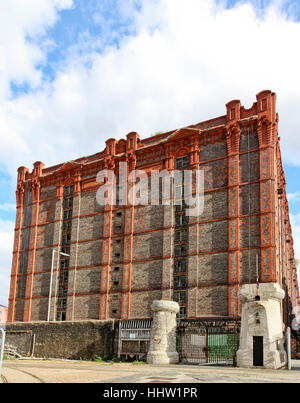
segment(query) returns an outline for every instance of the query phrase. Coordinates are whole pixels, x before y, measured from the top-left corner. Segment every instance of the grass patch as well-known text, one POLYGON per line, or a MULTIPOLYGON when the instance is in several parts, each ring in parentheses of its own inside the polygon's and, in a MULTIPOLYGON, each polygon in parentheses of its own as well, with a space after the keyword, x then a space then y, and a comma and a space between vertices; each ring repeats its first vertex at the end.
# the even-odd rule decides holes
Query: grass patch
POLYGON ((7 355, 8 354, 4 354, 3 356, 3 360, 16 360, 16 357, 7 355))
POLYGON ((104 364, 110 364, 121 363, 121 361, 116 358, 112 358, 112 359, 107 356, 95 356, 94 359, 94 361, 101 364, 101 363, 104 364))

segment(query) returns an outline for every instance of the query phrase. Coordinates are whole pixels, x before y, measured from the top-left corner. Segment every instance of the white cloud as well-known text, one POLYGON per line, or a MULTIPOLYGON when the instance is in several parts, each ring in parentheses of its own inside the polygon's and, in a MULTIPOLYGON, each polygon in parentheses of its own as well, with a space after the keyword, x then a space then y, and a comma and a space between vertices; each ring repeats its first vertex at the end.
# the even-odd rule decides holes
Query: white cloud
POLYGON ((264 14, 258 13, 248 1, 228 10, 213 0, 141 0, 140 12, 133 12, 134 0, 129 1, 122 11, 125 16, 132 14, 131 32, 136 32, 135 36, 123 36, 118 45, 105 48, 101 54, 96 52, 94 46, 84 46, 85 37, 89 41, 89 35, 81 35, 80 54, 75 45, 60 66, 52 83, 43 81, 37 65, 46 61, 47 53, 45 29, 56 22, 60 8, 72 7, 72 0, 12 0, 0 3, 0 134, 1 138, 0 161, 15 178, 17 166, 24 165, 31 169, 33 161, 40 160, 49 165, 102 150, 106 139, 112 137, 119 138, 136 129, 143 138, 155 132, 180 127, 225 114, 225 105, 229 100, 239 98, 246 107, 250 107, 255 99, 255 94, 264 89, 270 89, 278 93, 281 145, 285 161, 299 166, 300 134, 299 110, 300 98, 300 55, 298 51, 300 35, 300 23, 288 19, 275 4, 265 10, 264 14), (34 90, 16 99, 10 99, 9 83, 12 79, 21 82, 27 81, 34 90), (89 52, 82 55, 84 48, 89 52))
POLYGON ((41 81, 41 72, 35 67, 40 63, 45 63, 45 53, 42 46, 47 46, 47 41, 38 43, 37 40, 42 38, 45 33, 46 28, 54 24, 58 17, 57 12, 64 8, 68 8, 72 6, 72 0, 8 0, 10 1, 0 1, 0 100, 5 100, 6 97, 10 95, 10 81, 20 84, 26 82, 32 87, 36 87, 41 81))
MULTIPOLYGON (((0 111, 0 131, 6 134, 0 152, 0 157, 12 174, 18 165, 26 164, 31 168, 34 160, 43 160, 47 165, 101 150, 105 140, 110 137, 123 138, 128 131, 138 130, 143 138, 159 130, 167 130, 224 114, 226 101, 239 97, 247 108, 251 106, 257 92, 268 88, 278 93, 278 106, 283 153, 287 162, 299 164, 298 153, 300 146, 298 107, 300 100, 299 84, 300 54, 295 52, 300 36, 300 24, 285 18, 275 6, 269 8, 263 17, 256 14, 252 4, 242 4, 229 10, 223 8, 212 0, 159 0, 155 1, 143 0, 140 13, 135 12, 133 22, 137 35, 123 38, 118 46, 106 48, 100 55, 87 46, 91 53, 81 56, 85 45, 81 43, 81 55, 76 52, 76 46, 61 66, 53 83, 41 83, 39 73, 34 67, 36 57, 29 58, 31 68, 27 69, 27 64, 18 63, 18 75, 30 78, 31 82, 43 84, 39 90, 2 103, 0 111)), ((53 23, 54 17, 43 11, 45 22, 32 31, 42 33, 42 26, 53 23)), ((37 58, 46 58, 39 47, 37 58)), ((25 43, 25 48, 29 52, 31 48, 25 43)))
POLYGON ((295 202, 300 201, 300 191, 295 191, 297 192, 289 193, 287 195, 288 201, 291 202, 295 202))
MULTIPOLYGON (((43 38, 47 28, 55 23, 58 18, 58 11, 72 6, 72 0, 11 0, 0 2, 0 123, 1 150, 0 155, 1 168, 5 167, 9 173, 15 170, 16 165, 22 164, 22 152, 27 149, 26 140, 22 138, 23 133, 19 125, 20 121, 15 123, 11 120, 13 115, 6 110, 7 101, 12 111, 19 112, 25 120, 27 111, 16 110, 14 102, 8 102, 11 95, 10 86, 11 82, 21 85, 26 83, 32 88, 41 84, 41 74, 36 65, 46 62, 46 52, 49 41, 43 38)), ((7 306, 13 245, 14 227, 14 222, 0 220, 0 303, 7 306)), ((0 205, 0 211, 9 212, 15 210, 15 205, 6 202, 0 205)), ((38 135, 32 126, 32 136, 37 140, 38 135)))
POLYGON ((0 263, 0 304, 7 306, 8 302, 8 293, 10 282, 10 278, 12 255, 13 244, 14 232, 14 223, 10 221, 4 221, 0 219, 0 254, 1 258, 0 263))
POLYGON ((0 212, 1 210, 7 212, 15 211, 16 207, 17 206, 13 203, 4 203, 0 204, 0 212))

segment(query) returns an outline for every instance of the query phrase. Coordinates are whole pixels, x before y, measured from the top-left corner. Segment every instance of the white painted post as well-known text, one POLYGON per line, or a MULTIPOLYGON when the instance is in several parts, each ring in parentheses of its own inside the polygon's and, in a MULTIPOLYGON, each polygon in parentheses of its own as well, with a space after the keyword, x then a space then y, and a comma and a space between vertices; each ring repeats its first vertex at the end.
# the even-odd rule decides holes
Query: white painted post
POLYGON ((36 338, 36 334, 33 335, 32 343, 32 347, 31 356, 34 356, 35 350, 35 344, 36 338))
POLYGON ((287 361, 287 369, 290 370, 291 370, 291 331, 290 327, 287 327, 286 334, 286 343, 287 361))
POLYGON ((4 329, 0 328, 1 334, 2 335, 1 339, 1 343, 0 358, 0 381, 1 383, 2 370, 2 366, 4 353, 5 339, 5 333, 4 329))

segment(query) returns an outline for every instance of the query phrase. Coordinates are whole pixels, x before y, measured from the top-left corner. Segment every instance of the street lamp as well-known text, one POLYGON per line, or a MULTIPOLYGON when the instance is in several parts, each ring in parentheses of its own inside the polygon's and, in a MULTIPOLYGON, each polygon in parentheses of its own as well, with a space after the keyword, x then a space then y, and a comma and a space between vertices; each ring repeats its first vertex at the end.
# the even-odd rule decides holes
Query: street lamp
POLYGON ((51 272, 50 281, 49 293, 48 308, 48 314, 47 319, 48 323, 50 321, 50 317, 51 301, 51 296, 52 288, 53 278, 54 262, 55 252, 56 252, 63 256, 70 257, 70 255, 62 252, 56 251, 58 250, 53 249, 52 254, 51 272))

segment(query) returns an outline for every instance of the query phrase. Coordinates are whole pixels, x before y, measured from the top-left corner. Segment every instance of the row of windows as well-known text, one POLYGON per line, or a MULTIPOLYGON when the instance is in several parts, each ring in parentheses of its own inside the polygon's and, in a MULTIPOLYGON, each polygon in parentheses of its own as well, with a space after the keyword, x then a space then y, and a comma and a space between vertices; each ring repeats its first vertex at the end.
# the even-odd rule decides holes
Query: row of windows
POLYGON ((57 321, 65 321, 66 319, 66 312, 62 312, 58 311, 57 314, 57 321))
MULTIPOLYGON (((182 176, 182 182, 181 186, 177 186, 175 190, 176 201, 175 208, 175 238, 174 253, 175 257, 174 268, 174 275, 173 282, 174 288, 173 299, 179 304, 180 308, 178 316, 182 318, 186 317, 187 291, 187 278, 186 274, 187 270, 187 261, 180 258, 186 256, 188 252, 188 230, 185 228, 188 224, 188 218, 185 213, 187 206, 183 199, 185 190, 184 179, 182 176), (180 204, 177 202, 180 201, 180 204)), ((188 168, 189 164, 189 156, 176 159, 175 164, 176 169, 180 170, 188 168)))
POLYGON ((59 278, 59 282, 62 283, 66 283, 68 282, 68 278, 69 274, 68 271, 64 271, 66 272, 61 272, 59 278))
POLYGON ((73 213, 72 209, 70 210, 64 210, 63 216, 63 220, 70 220, 72 217, 73 213))
POLYGON ((178 171, 179 170, 185 169, 189 167, 189 157, 187 154, 187 156, 179 158, 176 159, 175 163, 175 167, 178 171))
POLYGON ((178 246, 175 246, 175 257, 177 257, 186 256, 188 251, 188 249, 187 245, 182 245, 178 246))
POLYGON ((64 234, 62 237, 62 245, 69 245, 71 242, 71 234, 64 234))
POLYGON ((185 275, 181 275, 179 276, 175 276, 174 279, 174 288, 177 289, 186 288, 187 286, 187 279, 185 275))
POLYGON ((70 246, 62 246, 61 248, 61 252, 65 254, 68 254, 69 256, 70 252, 70 246))
POLYGON ((175 242, 178 242, 187 240, 188 236, 188 233, 186 229, 184 229, 180 231, 175 231, 175 242))
POLYGON ((174 293, 174 299, 179 305, 182 304, 186 304, 187 300, 186 302, 186 291, 181 291, 175 290, 174 293))
POLYGON ((58 290, 57 313, 57 321, 66 321, 67 300, 69 273, 68 273, 70 257, 66 255, 70 255, 71 234, 72 228, 72 221, 71 219, 73 215, 73 201, 74 185, 64 187, 63 212, 62 236, 61 245, 62 243, 61 252, 65 254, 65 257, 61 255, 60 263, 59 284, 58 290))
POLYGON ((69 268, 69 259, 62 259, 60 262, 60 269, 61 271, 68 270, 69 268))
POLYGON ((65 310, 67 306, 67 299, 65 298, 61 298, 63 299, 59 299, 58 302, 57 309, 60 310, 65 310))
POLYGON ((72 221, 64 221, 63 223, 63 227, 62 229, 63 233, 70 233, 71 231, 72 225, 72 221))
POLYGON ((64 198, 63 205, 64 209, 71 209, 73 206, 73 197, 67 197, 69 198, 64 198))
POLYGON ((65 186, 64 189, 64 196, 69 196, 73 194, 74 192, 74 185, 69 185, 71 186, 65 186))
POLYGON ((60 284, 58 295, 60 297, 66 297, 67 295, 68 287, 66 283, 66 286, 63 282, 63 284, 60 284))
POLYGON ((186 306, 180 306, 179 317, 181 318, 185 318, 186 316, 186 306))
POLYGON ((186 226, 188 223, 188 217, 187 217, 184 215, 176 215, 175 218, 175 227, 177 227, 186 226))
POLYGON ((178 212, 184 212, 188 207, 184 200, 181 200, 180 202, 179 200, 177 204, 175 204, 175 211, 178 212))
POLYGON ((174 267, 174 273, 185 273, 187 268, 187 264, 186 260, 175 260, 174 267))
POLYGON ((185 197, 193 195, 192 194, 192 187, 189 183, 185 184, 183 183, 182 185, 178 186, 175 187, 175 195, 176 205, 179 204, 180 200, 185 197))

